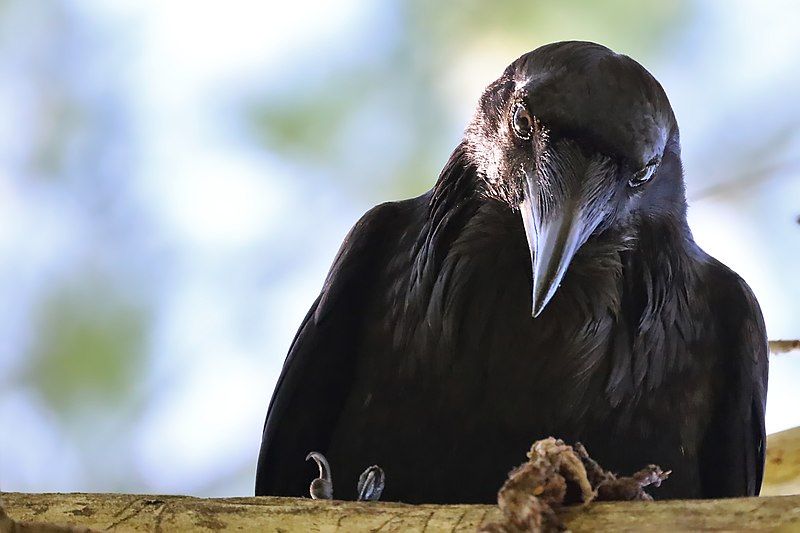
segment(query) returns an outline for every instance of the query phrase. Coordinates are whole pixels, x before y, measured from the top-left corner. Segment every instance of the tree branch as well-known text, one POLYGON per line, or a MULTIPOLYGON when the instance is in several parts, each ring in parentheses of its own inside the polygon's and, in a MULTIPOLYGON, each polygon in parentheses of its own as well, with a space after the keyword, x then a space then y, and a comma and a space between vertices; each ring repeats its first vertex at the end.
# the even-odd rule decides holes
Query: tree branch
MULTIPOLYGON (((175 496, 145 496, 110 494, 31 494, 11 493, 4 496, 8 513, 19 520, 65 524, 101 530, 132 531, 208 531, 228 528, 255 531, 374 531, 380 529, 426 531, 474 531, 482 523, 500 519, 498 507, 485 505, 410 505, 394 503, 366 503, 266 497, 210 499, 175 496)), ((654 530, 767 530, 800 527, 800 496, 776 496, 771 497, 712 500, 645 502, 610 502, 564 508, 558 513, 571 531, 654 530)))
POLYGON ((800 350, 800 340, 776 340, 772 341, 769 341, 769 349, 771 353, 776 354, 786 353, 791 352, 796 350, 800 350))

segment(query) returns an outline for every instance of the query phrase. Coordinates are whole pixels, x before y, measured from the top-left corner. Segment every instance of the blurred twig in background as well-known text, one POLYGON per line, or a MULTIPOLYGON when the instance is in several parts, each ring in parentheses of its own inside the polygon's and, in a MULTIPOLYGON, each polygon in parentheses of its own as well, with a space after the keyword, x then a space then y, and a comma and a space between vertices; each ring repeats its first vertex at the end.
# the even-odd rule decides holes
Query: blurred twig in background
POLYGON ((769 348, 771 353, 776 354, 785 353, 790 352, 796 350, 800 350, 800 340, 776 340, 772 341, 769 341, 769 348))

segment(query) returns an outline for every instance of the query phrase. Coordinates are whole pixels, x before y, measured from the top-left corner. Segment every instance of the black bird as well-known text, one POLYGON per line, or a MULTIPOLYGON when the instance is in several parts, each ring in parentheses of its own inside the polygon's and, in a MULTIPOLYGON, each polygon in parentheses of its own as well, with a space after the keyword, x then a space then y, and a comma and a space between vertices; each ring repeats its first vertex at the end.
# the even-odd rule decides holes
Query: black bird
POLYGON ((543 46, 515 60, 483 94, 475 115, 431 191, 411 200, 381 204, 364 215, 346 237, 323 287, 293 341, 267 415, 256 480, 256 495, 304 496, 315 470, 303 461, 310 449, 324 452, 338 478, 352 484, 366 464, 379 464, 387 474, 384 499, 411 502, 492 502, 509 469, 523 461, 531 442, 550 435, 584 444, 604 467, 626 475, 652 462, 674 473, 653 495, 657 498, 696 498, 753 495, 759 492, 764 459, 768 345, 762 316, 755 297, 743 279, 699 248, 688 227, 677 122, 663 88, 640 64, 595 43, 563 42, 543 46))

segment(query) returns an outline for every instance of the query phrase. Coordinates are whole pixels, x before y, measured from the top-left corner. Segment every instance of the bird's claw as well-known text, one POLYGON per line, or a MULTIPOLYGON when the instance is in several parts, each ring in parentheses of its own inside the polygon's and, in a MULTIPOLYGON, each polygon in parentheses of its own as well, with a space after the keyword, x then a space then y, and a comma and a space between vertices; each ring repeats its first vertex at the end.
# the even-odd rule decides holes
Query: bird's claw
POLYGON ((328 461, 323 454, 313 451, 308 453, 306 460, 312 459, 316 462, 319 469, 319 477, 312 481, 309 489, 312 499, 332 499, 333 493, 332 477, 328 461))
POLYGON ((385 485, 385 475, 383 470, 377 464, 367 468, 359 477, 357 488, 358 496, 358 501, 375 501, 379 500, 385 485))

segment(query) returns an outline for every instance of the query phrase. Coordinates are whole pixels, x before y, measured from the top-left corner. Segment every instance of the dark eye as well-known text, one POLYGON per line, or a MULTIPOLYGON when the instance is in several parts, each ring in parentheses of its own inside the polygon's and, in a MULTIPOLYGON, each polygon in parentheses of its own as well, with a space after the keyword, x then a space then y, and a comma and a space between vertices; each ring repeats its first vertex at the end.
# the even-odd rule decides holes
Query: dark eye
POLYGON ((520 103, 516 103, 513 110, 512 119, 512 124, 514 132, 519 138, 526 140, 530 139, 533 128, 533 121, 530 115, 524 105, 520 103))
POLYGON ((629 179, 628 184, 630 187, 635 188, 645 184, 653 178, 660 162, 660 157, 653 157, 643 168, 639 170, 629 179))

